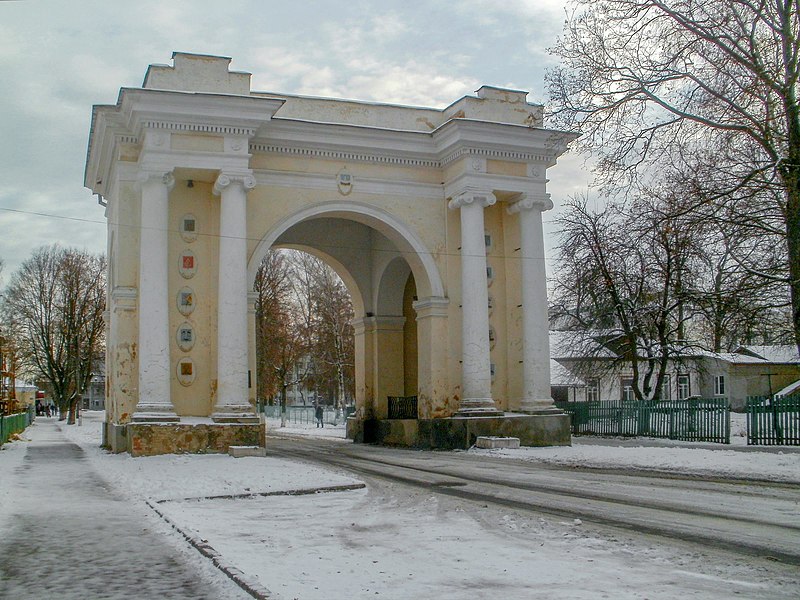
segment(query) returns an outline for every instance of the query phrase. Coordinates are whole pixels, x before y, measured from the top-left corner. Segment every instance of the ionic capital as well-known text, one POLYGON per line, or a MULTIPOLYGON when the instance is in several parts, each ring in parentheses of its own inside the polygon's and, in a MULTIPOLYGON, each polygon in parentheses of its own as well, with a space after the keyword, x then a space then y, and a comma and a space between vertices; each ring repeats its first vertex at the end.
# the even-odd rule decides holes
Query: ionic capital
POLYGON ((136 185, 137 189, 141 190, 141 187, 146 183, 152 181, 157 181, 164 185, 168 191, 172 190, 175 184, 175 179, 173 174, 171 171, 167 172, 159 171, 139 171, 136 177, 136 185))
POLYGON ((256 187, 256 181, 254 175, 246 173, 242 174, 221 173, 215 182, 213 188, 213 193, 216 195, 221 195, 223 189, 227 188, 233 184, 241 184, 245 192, 248 192, 256 187))
POLYGON ((493 193, 486 191, 468 190, 460 193, 452 198, 448 204, 449 209, 457 209, 467 205, 477 203, 484 208, 496 204, 496 198, 493 193))
POLYGON ((541 193, 539 194, 521 194, 516 201, 510 204, 507 210, 509 214, 514 214, 526 210, 531 210, 535 209, 541 212, 552 209, 554 205, 551 199, 549 193, 541 193))

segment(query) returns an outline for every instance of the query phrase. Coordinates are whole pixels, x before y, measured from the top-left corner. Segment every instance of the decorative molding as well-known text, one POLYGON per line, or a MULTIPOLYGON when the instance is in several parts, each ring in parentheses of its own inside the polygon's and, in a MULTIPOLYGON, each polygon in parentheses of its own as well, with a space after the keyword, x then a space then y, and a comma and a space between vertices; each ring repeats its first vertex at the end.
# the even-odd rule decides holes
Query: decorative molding
POLYGON ((134 287, 117 286, 113 288, 110 295, 112 308, 115 312, 122 311, 132 311, 136 310, 137 304, 138 290, 134 287))
POLYGON ((353 152, 342 150, 331 150, 315 148, 268 144, 258 142, 250 144, 249 149, 251 153, 269 153, 312 158, 378 164, 387 164, 404 167, 440 169, 465 156, 472 156, 478 159, 510 160, 515 162, 552 164, 554 160, 553 155, 472 147, 466 147, 460 148, 440 160, 393 156, 375 153, 353 152))
POLYGON ((133 145, 139 144, 139 139, 136 135, 122 134, 116 134, 115 136, 117 143, 122 144, 135 144, 133 145))
POLYGON ((224 125, 219 125, 204 123, 195 123, 171 121, 148 120, 140 124, 145 128, 184 132, 209 133, 213 134, 230 135, 250 137, 254 136, 256 132, 256 128, 246 127, 239 127, 224 125))
POLYGON ((444 167, 453 162, 465 156, 482 157, 486 159, 501 160, 530 163, 537 162, 549 164, 553 162, 553 155, 542 154, 538 154, 527 152, 495 149, 469 146, 459 148, 445 157, 440 161, 440 165, 444 167))
POLYGON ((412 302, 412 306, 416 312, 416 321, 429 318, 436 317, 444 318, 448 316, 449 299, 446 297, 432 296, 412 302))
POLYGON ((471 159, 471 167, 474 172, 481 173, 487 173, 487 159, 484 157, 473 155, 471 159))
POLYGON ((387 164, 404 167, 423 168, 441 168, 441 161, 433 159, 426 159, 381 155, 383 154, 361 152, 357 153, 343 150, 329 150, 305 147, 297 147, 259 143, 250 143, 250 153, 270 153, 321 159, 336 160, 347 162, 356 162, 380 164, 387 164))

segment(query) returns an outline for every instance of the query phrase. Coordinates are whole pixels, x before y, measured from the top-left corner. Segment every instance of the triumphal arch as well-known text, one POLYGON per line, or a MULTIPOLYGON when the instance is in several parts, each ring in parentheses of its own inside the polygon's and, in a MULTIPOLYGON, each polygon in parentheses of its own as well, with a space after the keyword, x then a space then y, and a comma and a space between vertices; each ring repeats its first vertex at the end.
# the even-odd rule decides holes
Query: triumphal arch
POLYGON ((548 321, 542 213, 553 206, 546 190, 547 172, 573 138, 568 134, 543 128, 543 107, 526 102, 526 92, 485 86, 442 110, 251 91, 250 73, 231 71, 229 58, 175 52, 172 65, 150 65, 141 88, 122 88, 116 105, 94 106, 84 183, 105 207, 108 226, 107 400, 106 443, 116 451, 144 454, 185 451, 225 451, 229 445, 263 445, 263 424, 255 417, 255 321, 251 289, 257 267, 271 247, 299 248, 325 259, 350 289, 356 316, 356 414, 348 421, 348 435, 356 440, 422 447, 464 447, 478 435, 516 436, 526 445, 569 444, 568 418, 555 408, 550 396, 548 321), (418 396, 417 418, 389 419, 389 397, 418 396))

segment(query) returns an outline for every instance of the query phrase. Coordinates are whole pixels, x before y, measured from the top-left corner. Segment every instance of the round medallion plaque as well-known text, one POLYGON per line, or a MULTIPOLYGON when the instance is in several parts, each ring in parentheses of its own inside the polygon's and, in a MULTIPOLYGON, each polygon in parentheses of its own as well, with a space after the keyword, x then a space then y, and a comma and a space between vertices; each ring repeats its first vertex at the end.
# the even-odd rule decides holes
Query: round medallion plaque
POLYGON ((194 311, 195 305, 195 295, 191 287, 183 287, 178 291, 177 298, 177 306, 180 313, 185 316, 189 315, 194 311))
POLYGON ((194 253, 188 249, 184 249, 179 256, 179 271, 182 277, 186 279, 190 279, 195 275, 197 266, 196 265, 196 259, 194 253))
POLYGON ((179 360, 176 366, 176 373, 179 383, 184 386, 188 386, 192 384, 195 379, 195 368, 192 359, 187 357, 179 360))
POLYGON ((197 222, 195 217, 192 213, 188 213, 181 217, 180 228, 180 233, 181 237, 185 242, 190 243, 197 238, 197 222))
POLYGON ((176 339, 178 347, 183 351, 186 352, 190 351, 193 347, 195 342, 195 334, 192 325, 188 322, 183 322, 178 328, 176 334, 176 339))

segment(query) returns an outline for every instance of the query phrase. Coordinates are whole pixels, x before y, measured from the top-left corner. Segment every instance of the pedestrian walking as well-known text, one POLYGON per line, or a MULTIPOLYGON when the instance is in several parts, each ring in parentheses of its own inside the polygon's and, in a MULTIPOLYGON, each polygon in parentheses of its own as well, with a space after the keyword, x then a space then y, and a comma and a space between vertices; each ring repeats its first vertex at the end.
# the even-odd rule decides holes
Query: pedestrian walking
POLYGON ((322 405, 318 404, 315 410, 315 417, 317 422, 316 424, 317 428, 324 427, 323 416, 324 418, 324 411, 322 405))

